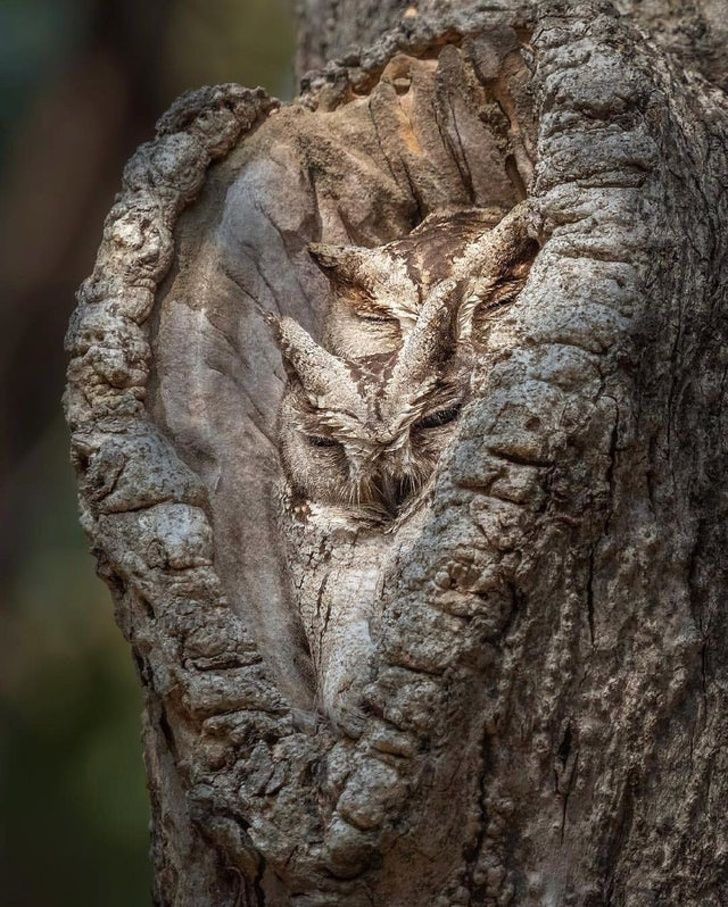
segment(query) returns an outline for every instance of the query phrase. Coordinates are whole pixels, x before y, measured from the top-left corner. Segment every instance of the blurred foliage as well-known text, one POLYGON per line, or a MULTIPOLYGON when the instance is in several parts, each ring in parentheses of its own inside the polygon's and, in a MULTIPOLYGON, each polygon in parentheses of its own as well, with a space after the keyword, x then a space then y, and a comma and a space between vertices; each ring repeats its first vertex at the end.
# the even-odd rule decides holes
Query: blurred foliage
POLYGON ((293 18, 282 0, 218 0, 212 3, 207 0, 182 0, 175 4, 163 51, 165 61, 164 88, 167 95, 173 97, 180 93, 182 86, 193 87, 201 84, 235 81, 254 87, 260 84, 274 95, 287 98, 294 94, 293 66, 293 18), (241 74, 231 79, 231 72, 236 70, 241 74))
POLYGON ((68 460, 68 442, 59 407, 63 378, 62 334, 73 304, 73 290, 90 271, 103 220, 117 190, 123 161, 138 143, 152 136, 154 120, 177 94, 197 85, 224 81, 263 86, 281 98, 292 95, 293 16, 285 0, 67 0, 0 0, 0 395, 0 788, 0 902, 8 907, 128 907, 150 903, 151 872, 148 862, 148 810, 140 743, 141 698, 128 649, 113 621, 110 595, 94 574, 94 565, 78 522, 74 482, 68 460))
POLYGON ((87 25, 88 3, 78 0, 71 2, 62 0, 0 0, 0 143, 1 154, 15 120, 22 115, 37 86, 54 77, 76 50, 84 37, 84 30, 87 25))
POLYGON ((139 739, 140 695, 126 646, 113 623, 109 596, 95 577, 93 563, 78 525, 73 480, 65 461, 66 434, 60 423, 53 426, 16 475, 28 491, 14 530, 26 541, 25 555, 5 593, 6 602, 0 622, 3 654, 0 705, 0 802, 2 806, 2 903, 12 907, 58 904, 131 905, 148 903, 151 878, 148 863, 148 812, 139 739))

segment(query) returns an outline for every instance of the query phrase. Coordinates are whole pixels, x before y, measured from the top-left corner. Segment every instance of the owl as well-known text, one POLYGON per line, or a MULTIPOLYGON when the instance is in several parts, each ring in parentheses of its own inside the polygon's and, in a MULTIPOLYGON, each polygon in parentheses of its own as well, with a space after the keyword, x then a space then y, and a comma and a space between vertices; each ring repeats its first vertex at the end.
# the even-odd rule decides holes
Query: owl
POLYGON ((472 212, 430 218, 406 238, 376 249, 315 244, 310 251, 331 282, 330 305, 321 344, 288 317, 274 323, 288 379, 279 418, 279 441, 283 472, 279 512, 281 533, 292 590, 314 668, 319 705, 334 726, 355 737, 363 720, 360 706, 371 663, 381 591, 398 558, 398 548, 416 528, 441 457, 453 435, 468 394, 473 365, 491 320, 521 289, 537 247, 534 225, 528 206, 520 206, 497 222, 492 212, 472 212))
POLYGON ((393 520, 426 487, 467 400, 472 359, 494 313, 513 300, 522 287, 537 246, 531 210, 524 203, 494 225, 495 213, 479 211, 432 217, 405 238, 376 249, 315 244, 310 251, 331 282, 331 300, 321 346, 292 319, 282 319, 278 326, 279 345, 289 379, 280 414, 280 449, 287 478, 295 499, 357 511, 368 519, 393 520))

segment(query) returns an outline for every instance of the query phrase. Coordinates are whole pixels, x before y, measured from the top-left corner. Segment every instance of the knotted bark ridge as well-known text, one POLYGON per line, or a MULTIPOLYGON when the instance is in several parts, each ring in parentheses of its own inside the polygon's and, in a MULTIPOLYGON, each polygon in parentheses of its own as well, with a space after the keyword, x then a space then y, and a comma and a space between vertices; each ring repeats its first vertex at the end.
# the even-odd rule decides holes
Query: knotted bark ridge
MULTIPOLYGON (((726 651, 720 599, 725 569, 723 529, 725 322, 725 96, 697 76, 687 75, 606 6, 548 4, 534 14, 517 10, 416 19, 353 63, 332 66, 291 106, 230 85, 182 98, 159 123, 158 137, 131 161, 71 327, 67 406, 84 522, 137 661, 146 696, 145 749, 153 803, 157 900, 164 904, 721 904, 726 896, 725 842, 720 823, 726 651), (270 504, 279 474, 275 422, 285 377, 265 314, 292 316, 318 336, 328 303, 329 286, 305 251, 308 241, 378 246, 404 236, 432 213, 513 208, 525 195, 538 223, 540 248, 521 295, 494 322, 475 365, 470 396, 427 503, 372 595, 372 666, 353 703, 356 720, 333 724, 321 711, 270 504)), ((363 550, 325 531, 298 546, 315 571, 363 550)))

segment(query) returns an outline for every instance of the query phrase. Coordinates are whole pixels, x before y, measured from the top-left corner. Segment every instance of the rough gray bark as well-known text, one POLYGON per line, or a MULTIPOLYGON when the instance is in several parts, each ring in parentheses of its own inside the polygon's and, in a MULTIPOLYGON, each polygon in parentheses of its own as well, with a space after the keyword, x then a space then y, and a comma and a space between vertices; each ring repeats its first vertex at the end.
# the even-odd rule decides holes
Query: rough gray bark
MULTIPOLYGON (((362 48, 374 43, 387 31, 403 25, 405 30, 415 29, 418 18, 424 16, 445 16, 454 9, 469 9, 497 13, 519 11, 523 19, 529 19, 531 3, 514 0, 496 0, 490 3, 443 0, 296 0, 300 28, 297 63, 300 74, 322 67, 333 58, 355 59, 362 48)), ((725 88, 728 77, 728 23, 723 0, 616 0, 614 8, 633 23, 646 29, 654 40, 679 57, 683 64, 696 69, 709 79, 725 88)))
MULTIPOLYGON (((606 4, 541 3, 534 9, 503 3, 479 10, 420 12, 365 50, 307 80, 303 98, 284 108, 261 93, 227 85, 190 94, 161 119, 157 138, 132 159, 68 336, 71 359, 66 399, 83 519, 137 662, 146 697, 145 748, 153 810, 157 902, 166 905, 508 905, 721 905, 728 899, 728 845, 723 817, 726 787, 725 469, 726 331, 726 99, 721 90, 685 68, 606 4), (305 517, 286 554, 272 504, 280 478, 276 423, 286 378, 268 316, 290 315, 320 338, 330 299, 329 285, 305 250, 311 241, 376 247, 404 237, 430 214, 512 210, 524 197, 538 227, 539 250, 520 296, 498 311, 474 362, 468 401, 427 498, 403 532, 361 532, 305 517), (322 678, 313 670, 297 610, 307 592, 288 583, 303 559, 342 614, 363 588, 356 572, 370 553, 383 572, 366 600, 374 645, 366 677, 336 720, 321 706, 322 678)), ((339 47, 306 39, 305 60, 339 47)))

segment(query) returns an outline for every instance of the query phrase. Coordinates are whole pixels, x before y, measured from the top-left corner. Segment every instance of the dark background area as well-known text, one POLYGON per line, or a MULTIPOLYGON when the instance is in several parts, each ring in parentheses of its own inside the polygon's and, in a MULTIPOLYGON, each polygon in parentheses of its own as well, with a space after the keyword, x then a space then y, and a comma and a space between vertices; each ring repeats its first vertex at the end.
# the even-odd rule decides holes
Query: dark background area
POLYGON ((122 166, 137 145, 151 137, 155 121, 178 93, 203 84, 230 81, 262 86, 281 98, 293 95, 293 14, 286 0, 0 0, 0 369, 0 486, 0 900, 5 907, 60 905, 119 907, 149 904, 148 813, 139 735, 140 698, 130 655, 114 623, 109 593, 97 577, 79 524, 61 405, 65 365, 62 340, 77 286, 91 270, 105 215, 118 188, 122 166))

